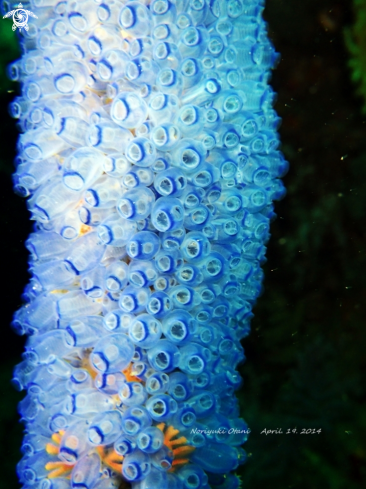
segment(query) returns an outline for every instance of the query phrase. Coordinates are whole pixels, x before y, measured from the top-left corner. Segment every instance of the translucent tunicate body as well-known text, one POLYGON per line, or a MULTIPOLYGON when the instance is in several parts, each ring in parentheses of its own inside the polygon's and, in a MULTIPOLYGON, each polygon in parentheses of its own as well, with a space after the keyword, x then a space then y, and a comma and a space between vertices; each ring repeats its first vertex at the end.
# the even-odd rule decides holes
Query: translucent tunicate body
MULTIPOLYGON (((261 16, 264 0, 205 1, 201 0, 72 1, 34 0, 23 5, 37 16, 28 18, 29 29, 20 32, 24 55, 8 69, 11 77, 21 83, 21 92, 9 109, 21 127, 14 179, 15 192, 27 198, 35 229, 25 244, 30 252, 31 282, 23 294, 24 304, 15 314, 12 326, 17 333, 29 335, 22 361, 14 371, 13 386, 28 390, 18 409, 26 430, 17 474, 24 489, 230 489, 239 488, 239 479, 234 472, 247 457, 241 446, 248 438, 248 426, 239 416, 239 405, 234 393, 242 384, 236 367, 245 359, 240 340, 249 333, 252 308, 261 292, 266 245, 275 201, 286 193, 280 180, 289 167, 279 150, 278 118, 272 108, 274 94, 266 81, 278 57, 266 35, 266 25, 261 16)), ((16 9, 16 4, 4 2, 4 9, 16 9)))

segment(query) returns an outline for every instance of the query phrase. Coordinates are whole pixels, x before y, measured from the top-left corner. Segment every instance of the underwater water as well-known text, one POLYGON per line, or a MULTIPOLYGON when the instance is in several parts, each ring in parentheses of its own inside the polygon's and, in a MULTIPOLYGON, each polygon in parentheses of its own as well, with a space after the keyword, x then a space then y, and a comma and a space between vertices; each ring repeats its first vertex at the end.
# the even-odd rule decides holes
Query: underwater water
MULTIPOLYGON (((309 487, 362 487, 365 463, 361 434, 365 419, 360 405, 365 396, 362 380, 364 364, 362 345, 364 333, 360 326, 364 316, 362 311, 363 221, 364 208, 363 175, 363 127, 359 100, 355 99, 346 68, 347 54, 343 44, 342 29, 353 21, 348 5, 323 2, 275 2, 268 2, 265 15, 270 23, 270 32, 277 51, 282 52, 282 60, 274 75, 273 86, 278 95, 276 109, 284 120, 281 131, 282 149, 292 168, 286 179, 289 196, 275 208, 279 218, 272 226, 272 236, 265 273, 265 292, 256 305, 251 335, 243 341, 247 361, 241 368, 245 384, 239 392, 241 415, 249 424, 251 433, 245 446, 250 458, 239 470, 246 487, 309 487), (300 435, 302 429, 322 431, 300 435), (266 429, 277 429, 271 434, 262 433, 266 429)), ((2 218, 11 236, 2 243, 12 269, 7 274, 7 295, 3 297, 6 306, 13 311, 20 306, 20 294, 25 283, 26 256, 22 248, 29 231, 18 219, 24 207, 8 190, 2 194, 5 210, 2 218)), ((1 400, 4 414, 2 438, 4 469, 6 487, 18 487, 12 467, 19 460, 20 430, 16 423, 15 407, 16 395, 9 385, 12 359, 10 349, 3 353, 2 390, 1 400)), ((4 127, 4 150, 11 161, 11 138, 15 142, 16 132, 8 121, 4 127)), ((20 353, 22 348, 4 327, 4 341, 20 353)), ((4 175, 9 175, 9 163, 3 165, 4 175)), ((3 98, 9 102, 14 96, 5 92, 3 98)), ((9 179, 3 179, 10 188, 9 179)))

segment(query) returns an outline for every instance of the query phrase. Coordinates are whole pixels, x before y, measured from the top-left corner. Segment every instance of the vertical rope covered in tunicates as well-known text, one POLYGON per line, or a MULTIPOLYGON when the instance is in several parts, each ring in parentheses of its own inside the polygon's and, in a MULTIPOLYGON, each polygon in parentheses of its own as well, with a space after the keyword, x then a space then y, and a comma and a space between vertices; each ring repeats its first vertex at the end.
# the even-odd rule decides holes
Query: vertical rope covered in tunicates
MULTIPOLYGON (((135 489, 236 489, 240 482, 234 471, 246 458, 241 445, 246 441, 248 429, 240 415, 235 393, 242 383, 236 366, 245 359, 240 340, 248 334, 253 305, 261 291, 263 274, 260 265, 264 260, 270 221, 274 216, 272 201, 285 195, 281 178, 288 166, 279 150, 278 118, 273 109, 274 94, 268 83, 270 70, 277 60, 262 18, 263 0, 93 0, 75 1, 35 0, 22 6, 35 14, 20 34, 23 56, 9 67, 10 77, 21 82, 21 94, 9 107, 20 128, 14 183, 15 191, 26 198, 35 227, 27 242, 32 278, 23 295, 24 304, 14 317, 13 329, 28 336, 23 360, 15 369, 13 384, 28 391, 18 408, 26 430, 18 470, 19 478, 25 489, 104 489, 128 487, 135 489)), ((3 3, 4 12, 16 8, 15 4, 3 3)))

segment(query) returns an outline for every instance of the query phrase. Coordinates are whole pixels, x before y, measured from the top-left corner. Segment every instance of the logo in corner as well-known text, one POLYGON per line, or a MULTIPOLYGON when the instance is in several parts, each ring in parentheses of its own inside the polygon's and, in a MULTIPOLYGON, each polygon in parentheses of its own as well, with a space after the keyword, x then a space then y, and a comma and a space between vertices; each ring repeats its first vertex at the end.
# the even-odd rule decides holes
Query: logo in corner
POLYGON ((23 27, 27 32, 29 28, 28 23, 28 17, 31 16, 35 18, 38 18, 34 13, 28 10, 24 9, 22 4, 20 3, 19 2, 18 8, 14 10, 10 11, 5 15, 4 14, 3 19, 8 18, 12 16, 13 18, 13 23, 12 30, 15 31, 17 27, 18 27, 20 32, 23 27))

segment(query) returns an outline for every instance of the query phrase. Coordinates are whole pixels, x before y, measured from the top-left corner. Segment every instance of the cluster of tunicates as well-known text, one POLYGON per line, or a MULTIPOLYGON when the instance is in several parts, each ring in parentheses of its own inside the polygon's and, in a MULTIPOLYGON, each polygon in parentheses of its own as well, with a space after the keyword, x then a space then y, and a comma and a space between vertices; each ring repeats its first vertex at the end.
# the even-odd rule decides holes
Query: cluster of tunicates
MULTIPOLYGON (((285 195, 280 178, 288 166, 279 149, 278 118, 272 107, 274 94, 268 83, 270 71, 277 59, 261 16, 265 0, 67 0, 33 0, 22 7, 35 13, 21 33, 22 57, 8 68, 11 79, 21 81, 21 95, 9 106, 20 130, 14 180, 15 192, 27 198, 28 207, 35 225, 26 245, 30 253, 30 282, 23 294, 24 304, 14 317, 13 329, 29 336, 22 362, 15 368, 13 385, 28 392, 18 408, 26 429, 18 471, 24 489, 107 489, 129 487, 136 489, 238 489, 239 479, 233 471, 247 458, 241 446, 247 439, 248 428, 240 416, 235 392, 242 384, 236 368, 245 358, 240 342, 249 332, 253 305, 262 289, 262 270, 271 219, 275 216, 272 201, 285 195)), ((17 7, 4 1, 4 11, 17 7)))

